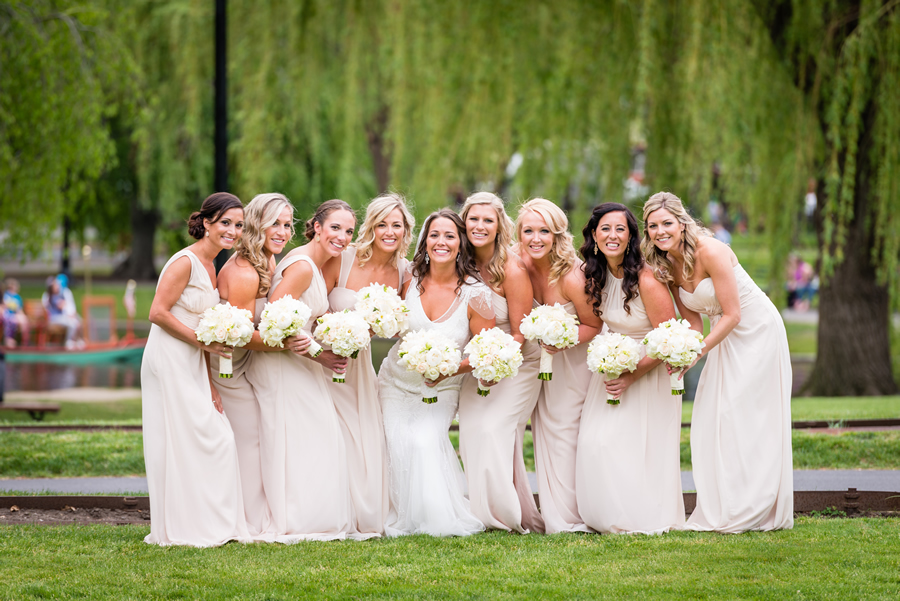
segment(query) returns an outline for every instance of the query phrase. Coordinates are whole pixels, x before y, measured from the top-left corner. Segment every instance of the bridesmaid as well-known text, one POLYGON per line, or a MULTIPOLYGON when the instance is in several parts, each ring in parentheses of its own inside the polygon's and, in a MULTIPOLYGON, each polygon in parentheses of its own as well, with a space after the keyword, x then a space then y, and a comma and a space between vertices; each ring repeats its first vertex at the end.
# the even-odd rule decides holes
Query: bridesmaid
MULTIPOLYGON (((315 360, 304 354, 307 345, 280 352, 259 353, 251 362, 247 375, 260 400, 260 447, 263 481, 279 542, 341 539, 353 534, 346 454, 339 420, 330 393, 328 370, 344 373, 347 360, 324 350, 315 360)), ((274 301, 289 295, 306 303, 312 311, 312 317, 304 329, 308 338, 316 318, 328 311, 327 291, 321 268, 329 259, 339 256, 351 241, 356 217, 348 204, 340 200, 329 200, 319 206, 314 216, 306 224, 306 233, 309 243, 288 253, 280 262, 272 279, 268 299, 274 301)))
POLYGON ((686 529, 735 533, 751 530, 790 529, 793 524, 793 492, 790 405, 792 376, 785 326, 776 308, 740 265, 733 251, 698 225, 685 210, 678 196, 664 191, 651 196, 644 206, 645 235, 641 247, 656 276, 671 288, 680 314, 698 331, 702 331, 701 313, 708 316, 712 327, 701 355, 708 359, 701 375, 694 403, 691 431, 693 475, 697 490, 697 507, 687 522, 686 529))
MULTIPOLYGON (((377 377, 372 364, 371 348, 366 348, 355 360, 347 362, 346 383, 330 385, 330 390, 339 418, 346 447, 354 525, 360 535, 382 535, 389 508, 389 489, 382 412, 378 397, 377 377)), ((332 312, 355 308, 357 291, 373 283, 388 285, 400 292, 408 260, 404 258, 412 241, 414 220, 401 196, 391 193, 379 197, 370 202, 356 242, 326 264, 323 273, 331 291, 328 298, 332 312)))
POLYGON ((586 367, 587 343, 599 332, 602 322, 593 312, 585 287, 586 281, 581 261, 577 258, 565 213, 550 200, 537 198, 524 203, 517 218, 518 250, 528 273, 533 289, 535 305, 559 303, 579 320, 579 345, 562 351, 553 347, 545 347, 553 356, 553 379, 542 383, 542 391, 532 417, 532 425, 540 505, 546 533, 588 531, 578 510, 575 488, 576 446, 582 410, 591 376, 586 367))
MULTIPOLYGON (((592 373, 581 421, 576 458, 576 489, 579 511, 586 525, 597 532, 658 534, 683 526, 685 516, 680 469, 681 396, 672 396, 667 368, 660 361, 644 356, 633 373, 626 372, 610 382, 603 375, 592 373), (606 403, 607 391, 621 400, 619 406, 606 403)), ((584 243, 580 251, 585 260, 586 292, 591 299, 594 313, 602 318, 610 331, 626 335, 639 342, 657 325, 675 317, 673 302, 666 286, 655 279, 640 252, 638 224, 633 214, 621 203, 604 203, 595 208, 583 231, 584 243)))
POLYGON ((144 542, 162 545, 217 546, 231 540, 249 541, 250 537, 245 520, 236 446, 231 427, 223 412, 221 398, 211 381, 207 353, 228 357, 231 350, 218 343, 207 346, 198 341, 194 332, 202 313, 219 302, 218 292, 213 286, 215 275, 213 260, 221 250, 231 248, 240 236, 243 225, 243 206, 238 198, 228 193, 215 193, 204 201, 199 212, 194 212, 188 222, 189 233, 197 242, 175 254, 163 268, 149 314, 152 325, 141 365, 143 442, 152 518, 151 531, 144 542))
MULTIPOLYGON (((254 325, 258 325, 275 270, 275 255, 280 254, 293 236, 293 207, 285 196, 275 193, 257 195, 245 208, 243 235, 235 246, 236 251, 218 273, 217 284, 221 301, 249 311, 254 314, 254 325)), ((254 332, 253 337, 246 346, 232 350, 233 377, 229 379, 218 378, 218 357, 212 357, 211 368, 215 385, 222 399, 223 406, 234 431, 238 452, 245 513, 251 534, 256 536, 273 530, 272 517, 263 487, 259 432, 260 420, 259 400, 245 373, 251 359, 251 351, 280 351, 263 343, 258 332, 254 332)), ((286 345, 307 347, 309 342, 291 338, 286 345)))
POLYGON ((527 476, 522 453, 522 441, 525 427, 537 402, 542 382, 537 379, 540 359, 540 348, 534 341, 525 341, 519 330, 520 321, 531 311, 532 285, 522 262, 510 249, 514 225, 506 213, 501 198, 489 192, 478 192, 467 199, 461 211, 467 237, 473 248, 476 266, 482 278, 491 290, 493 308, 498 327, 510 334, 521 344, 526 361, 520 366, 518 376, 493 385, 489 397, 478 396, 476 378, 464 378, 460 394, 459 416, 460 428, 460 452, 465 466, 471 510, 488 528, 520 532, 543 531, 543 522, 537 509, 527 476))

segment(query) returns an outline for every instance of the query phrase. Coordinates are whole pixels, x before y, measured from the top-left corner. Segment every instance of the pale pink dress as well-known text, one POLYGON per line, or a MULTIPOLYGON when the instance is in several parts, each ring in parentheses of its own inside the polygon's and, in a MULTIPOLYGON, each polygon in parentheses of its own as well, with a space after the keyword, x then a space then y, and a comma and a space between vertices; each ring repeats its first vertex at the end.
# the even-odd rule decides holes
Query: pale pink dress
MULTIPOLYGON (((216 410, 213 404, 207 365, 202 351, 197 347, 175 338, 156 325, 152 325, 141 365, 143 444, 151 511, 151 530, 144 542, 162 545, 217 546, 231 540, 247 542, 251 539, 245 520, 237 450, 233 433, 227 417, 216 410)), ((185 256, 191 260, 191 275, 187 286, 171 310, 172 315, 188 328, 196 329, 203 311, 219 303, 219 296, 200 260, 187 248, 170 258, 161 272, 161 277, 172 263, 185 256)))
MULTIPOLYGON (((486 398, 477 394, 477 380, 472 376, 464 377, 460 394, 459 413, 460 437, 460 453, 465 467, 471 510, 487 528, 526 533, 530 531, 542 532, 544 528, 528 479, 522 451, 524 430, 537 402, 542 383, 538 378, 540 359, 540 347, 533 341, 526 341, 522 351, 525 359, 516 377, 503 380, 490 388, 490 393, 486 398)), ((510 325, 507 300, 492 290, 492 303, 497 327, 510 334, 510 325)))
MULTIPOLYGON (((710 530, 733 533, 755 530, 790 529, 793 525, 793 485, 790 407, 792 372, 785 328, 780 313, 739 264, 734 269, 739 294, 741 315, 739 324, 709 353, 700 377, 691 418, 691 445, 694 481, 697 489, 697 504, 685 527, 691 530, 710 530)), ((708 315, 713 328, 723 314, 711 278, 699 282, 693 294, 679 288, 680 298, 687 308, 708 315)))
MULTIPOLYGON (((272 531, 274 527, 263 485, 260 452, 260 410, 256 392, 245 375, 254 353, 239 347, 232 352, 233 378, 219 378, 219 356, 211 356, 210 364, 213 381, 221 397, 225 413, 232 425, 239 458, 245 515, 251 535, 258 537, 272 531)), ((254 325, 258 327, 259 319, 266 302, 266 298, 256 299, 254 311, 254 325)))
MULTIPOLYGON (((360 534, 382 535, 389 508, 389 487, 382 411, 378 396, 378 381, 372 362, 371 346, 359 352, 358 358, 348 361, 345 383, 332 383, 329 387, 340 421, 346 447, 354 524, 360 534)), ((344 251, 341 256, 341 268, 338 283, 328 297, 332 312, 355 308, 358 292, 345 287, 356 256, 355 247, 344 251)), ((402 260, 399 271, 399 281, 402 285, 406 260, 402 260)))
MULTIPOLYGON (((587 340, 577 346, 554 354, 552 380, 543 382, 542 390, 532 418, 532 426, 540 508, 546 533, 590 531, 579 514, 575 488, 576 449, 582 410, 591 376, 586 366, 587 340)), ((563 306, 568 313, 576 315, 574 303, 570 302, 563 306)))
MULTIPOLYGON (((672 396, 668 373, 664 364, 660 364, 632 384, 621 396, 619 405, 608 405, 605 386, 606 375, 592 373, 582 416, 576 458, 576 489, 579 511, 587 526, 600 533, 632 533, 657 534, 682 527, 685 519, 680 466, 681 396, 672 396)), ((608 272, 601 305, 601 316, 609 331, 627 335, 639 343, 653 327, 639 294, 629 302, 630 314, 625 309, 622 281, 608 272)), ((647 348, 641 345, 642 357, 647 348)))
MULTIPOLYGON (((263 483, 272 514, 277 541, 290 543, 300 540, 335 540, 352 536, 350 497, 346 456, 341 426, 329 391, 331 378, 320 365, 309 358, 286 350, 281 352, 262 352, 254 356, 246 375, 256 391, 260 404, 260 447, 263 483)), ((299 261, 307 261, 313 269, 312 282, 299 299, 310 307, 313 316, 304 328, 308 336, 316 318, 327 312, 328 302, 325 282, 319 269, 310 257, 293 250, 280 262, 273 277, 269 298, 273 298, 283 278, 284 269, 299 261)))

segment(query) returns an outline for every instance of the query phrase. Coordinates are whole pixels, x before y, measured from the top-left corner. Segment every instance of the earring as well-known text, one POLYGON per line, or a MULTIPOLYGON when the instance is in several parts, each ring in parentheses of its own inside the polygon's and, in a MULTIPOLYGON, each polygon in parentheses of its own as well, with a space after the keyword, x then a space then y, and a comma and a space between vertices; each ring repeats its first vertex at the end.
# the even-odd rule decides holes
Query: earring
POLYGON ((626 254, 625 252, 626 256, 630 251, 630 245, 626 245, 626 254))
POLYGON ((458 263, 460 258, 460 254, 458 253, 456 257, 456 262, 458 263))
POLYGON ((315 240, 317 243, 320 239, 320 237, 318 233, 317 232, 315 236, 315 240))
POLYGON ((598 245, 595 244, 593 251, 593 254, 596 255, 598 254, 598 245))
POLYGON ((430 263, 430 258, 428 254, 426 252, 425 259, 425 263, 428 264, 430 263))
POLYGON ((209 237, 209 230, 207 230, 209 229, 205 230, 205 237, 209 237))

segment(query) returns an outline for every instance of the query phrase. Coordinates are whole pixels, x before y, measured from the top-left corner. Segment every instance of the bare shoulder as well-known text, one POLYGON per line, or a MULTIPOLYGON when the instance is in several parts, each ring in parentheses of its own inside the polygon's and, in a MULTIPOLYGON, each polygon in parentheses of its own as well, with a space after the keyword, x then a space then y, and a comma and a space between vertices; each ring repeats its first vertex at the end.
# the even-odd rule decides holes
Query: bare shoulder
POLYGON ((639 273, 638 285, 643 295, 644 294, 650 292, 660 292, 668 294, 669 288, 668 286, 656 278, 653 268, 645 264, 639 273))
POLYGON ((701 236, 698 241, 696 254, 699 261, 704 265, 711 264, 726 263, 730 266, 738 263, 737 258, 731 247, 712 237, 708 236, 701 236))

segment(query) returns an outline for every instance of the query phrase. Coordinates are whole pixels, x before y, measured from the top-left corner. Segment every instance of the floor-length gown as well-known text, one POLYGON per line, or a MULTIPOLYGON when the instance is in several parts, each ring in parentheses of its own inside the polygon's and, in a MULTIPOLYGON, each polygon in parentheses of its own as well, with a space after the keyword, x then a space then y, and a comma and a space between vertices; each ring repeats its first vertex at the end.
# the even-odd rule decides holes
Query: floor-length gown
MULTIPOLYGON (((341 427, 329 390, 330 377, 318 363, 285 350, 281 352, 261 352, 252 358, 247 374, 260 402, 261 457, 263 481, 279 542, 342 539, 352 534, 350 499, 346 457, 341 427)), ((313 316, 303 329, 308 336, 316 318, 328 311, 326 286, 322 274, 310 257, 294 251, 279 262, 268 298, 273 298, 283 278, 284 269, 299 261, 307 261, 313 271, 312 282, 299 299, 310 307, 313 316)))
MULTIPOLYGON (((541 389, 541 381, 537 378, 540 366, 540 347, 535 341, 526 341, 522 348, 524 360, 516 377, 503 380, 491 387, 489 395, 484 397, 477 394, 477 380, 472 376, 464 377, 459 401, 460 452, 465 468, 471 510, 487 528, 526 533, 530 531, 543 532, 543 521, 537 509, 527 476, 522 453, 522 434, 537 402, 541 389)), ((510 329, 507 300, 492 290, 493 306, 497 327, 508 333, 510 329)))
MULTIPOLYGON (((458 459, 448 436, 449 427, 457 412, 462 374, 445 379, 436 386, 438 401, 433 404, 422 403, 423 377, 398 365, 398 342, 392 348, 382 364, 378 376, 389 462, 391 508, 385 529, 388 536, 423 533, 435 536, 463 536, 482 531, 485 527, 470 510, 469 503, 464 494, 465 481, 458 459)), ((410 311, 410 331, 425 329, 437 331, 456 341, 461 350, 470 337, 469 322, 467 312, 470 303, 481 303, 490 308, 490 290, 482 283, 467 283, 462 286, 458 298, 443 316, 434 321, 429 320, 422 307, 415 281, 408 288, 406 303, 410 311)))
MULTIPOLYGON (((243 348, 237 347, 232 354, 233 378, 218 378, 219 364, 218 356, 211 356, 210 364, 213 381, 221 397, 224 410, 233 430, 239 459, 244 508, 250 534, 257 538, 273 530, 272 517, 264 491, 260 453, 260 410, 256 392, 245 375, 253 353, 243 348)), ((258 326, 261 313, 266 303, 266 298, 256 299, 254 311, 254 325, 258 326)))
MULTIPOLYGON (((543 382, 542 390, 532 417, 535 461, 540 507, 546 533, 569 532, 589 532, 578 510, 575 488, 576 449, 582 410, 591 376, 586 364, 587 340, 577 346, 553 354, 552 380, 543 382)), ((574 303, 570 302, 563 306, 568 313, 576 315, 574 303)))
MULTIPOLYGON (((143 444, 151 510, 151 531, 144 542, 165 545, 216 546, 231 540, 249 541, 250 537, 245 520, 237 452, 234 436, 227 417, 216 410, 213 404, 208 371, 203 351, 172 336, 155 324, 151 327, 141 366, 143 444)), ((198 325, 202 312, 220 301, 204 266, 192 251, 185 249, 173 255, 162 270, 160 278, 172 263, 185 256, 191 260, 191 276, 184 291, 171 309, 172 316, 192 330, 198 325)))
MULTIPOLYGON (((691 419, 691 445, 694 481, 697 489, 697 506, 684 527, 691 530, 711 530, 730 533, 758 530, 789 529, 793 524, 793 486, 790 407, 792 375, 786 332, 779 312, 740 265, 734 265, 740 302, 740 322, 707 356, 699 381, 691 419)), ((713 328, 723 313, 711 279, 705 278, 692 293, 679 289, 680 298, 687 308, 708 315, 713 328)))
MULTIPOLYGON (((685 517, 680 467, 681 397, 672 395, 668 373, 664 364, 660 364, 633 383, 622 395, 618 405, 607 404, 606 375, 593 373, 582 413, 576 460, 576 490, 579 513, 588 527, 602 533, 634 533, 657 534, 682 527, 685 517)), ((626 335, 639 342, 653 329, 640 295, 629 301, 630 315, 625 309, 622 281, 608 272, 601 305, 601 316, 609 331, 626 335)), ((642 356, 647 348, 641 345, 642 356)))
MULTIPOLYGON (((344 383, 331 383, 330 390, 341 424, 346 449, 349 472, 349 481, 355 527, 360 534, 381 535, 383 531, 389 508, 389 492, 387 462, 382 411, 378 396, 378 381, 372 362, 371 346, 359 352, 358 358, 348 360, 344 383)), ((355 308, 358 292, 345 287, 356 256, 356 248, 349 248, 342 253, 340 275, 337 285, 328 296, 332 312, 355 308)), ((399 272, 401 282, 405 265, 401 264, 399 272)))

